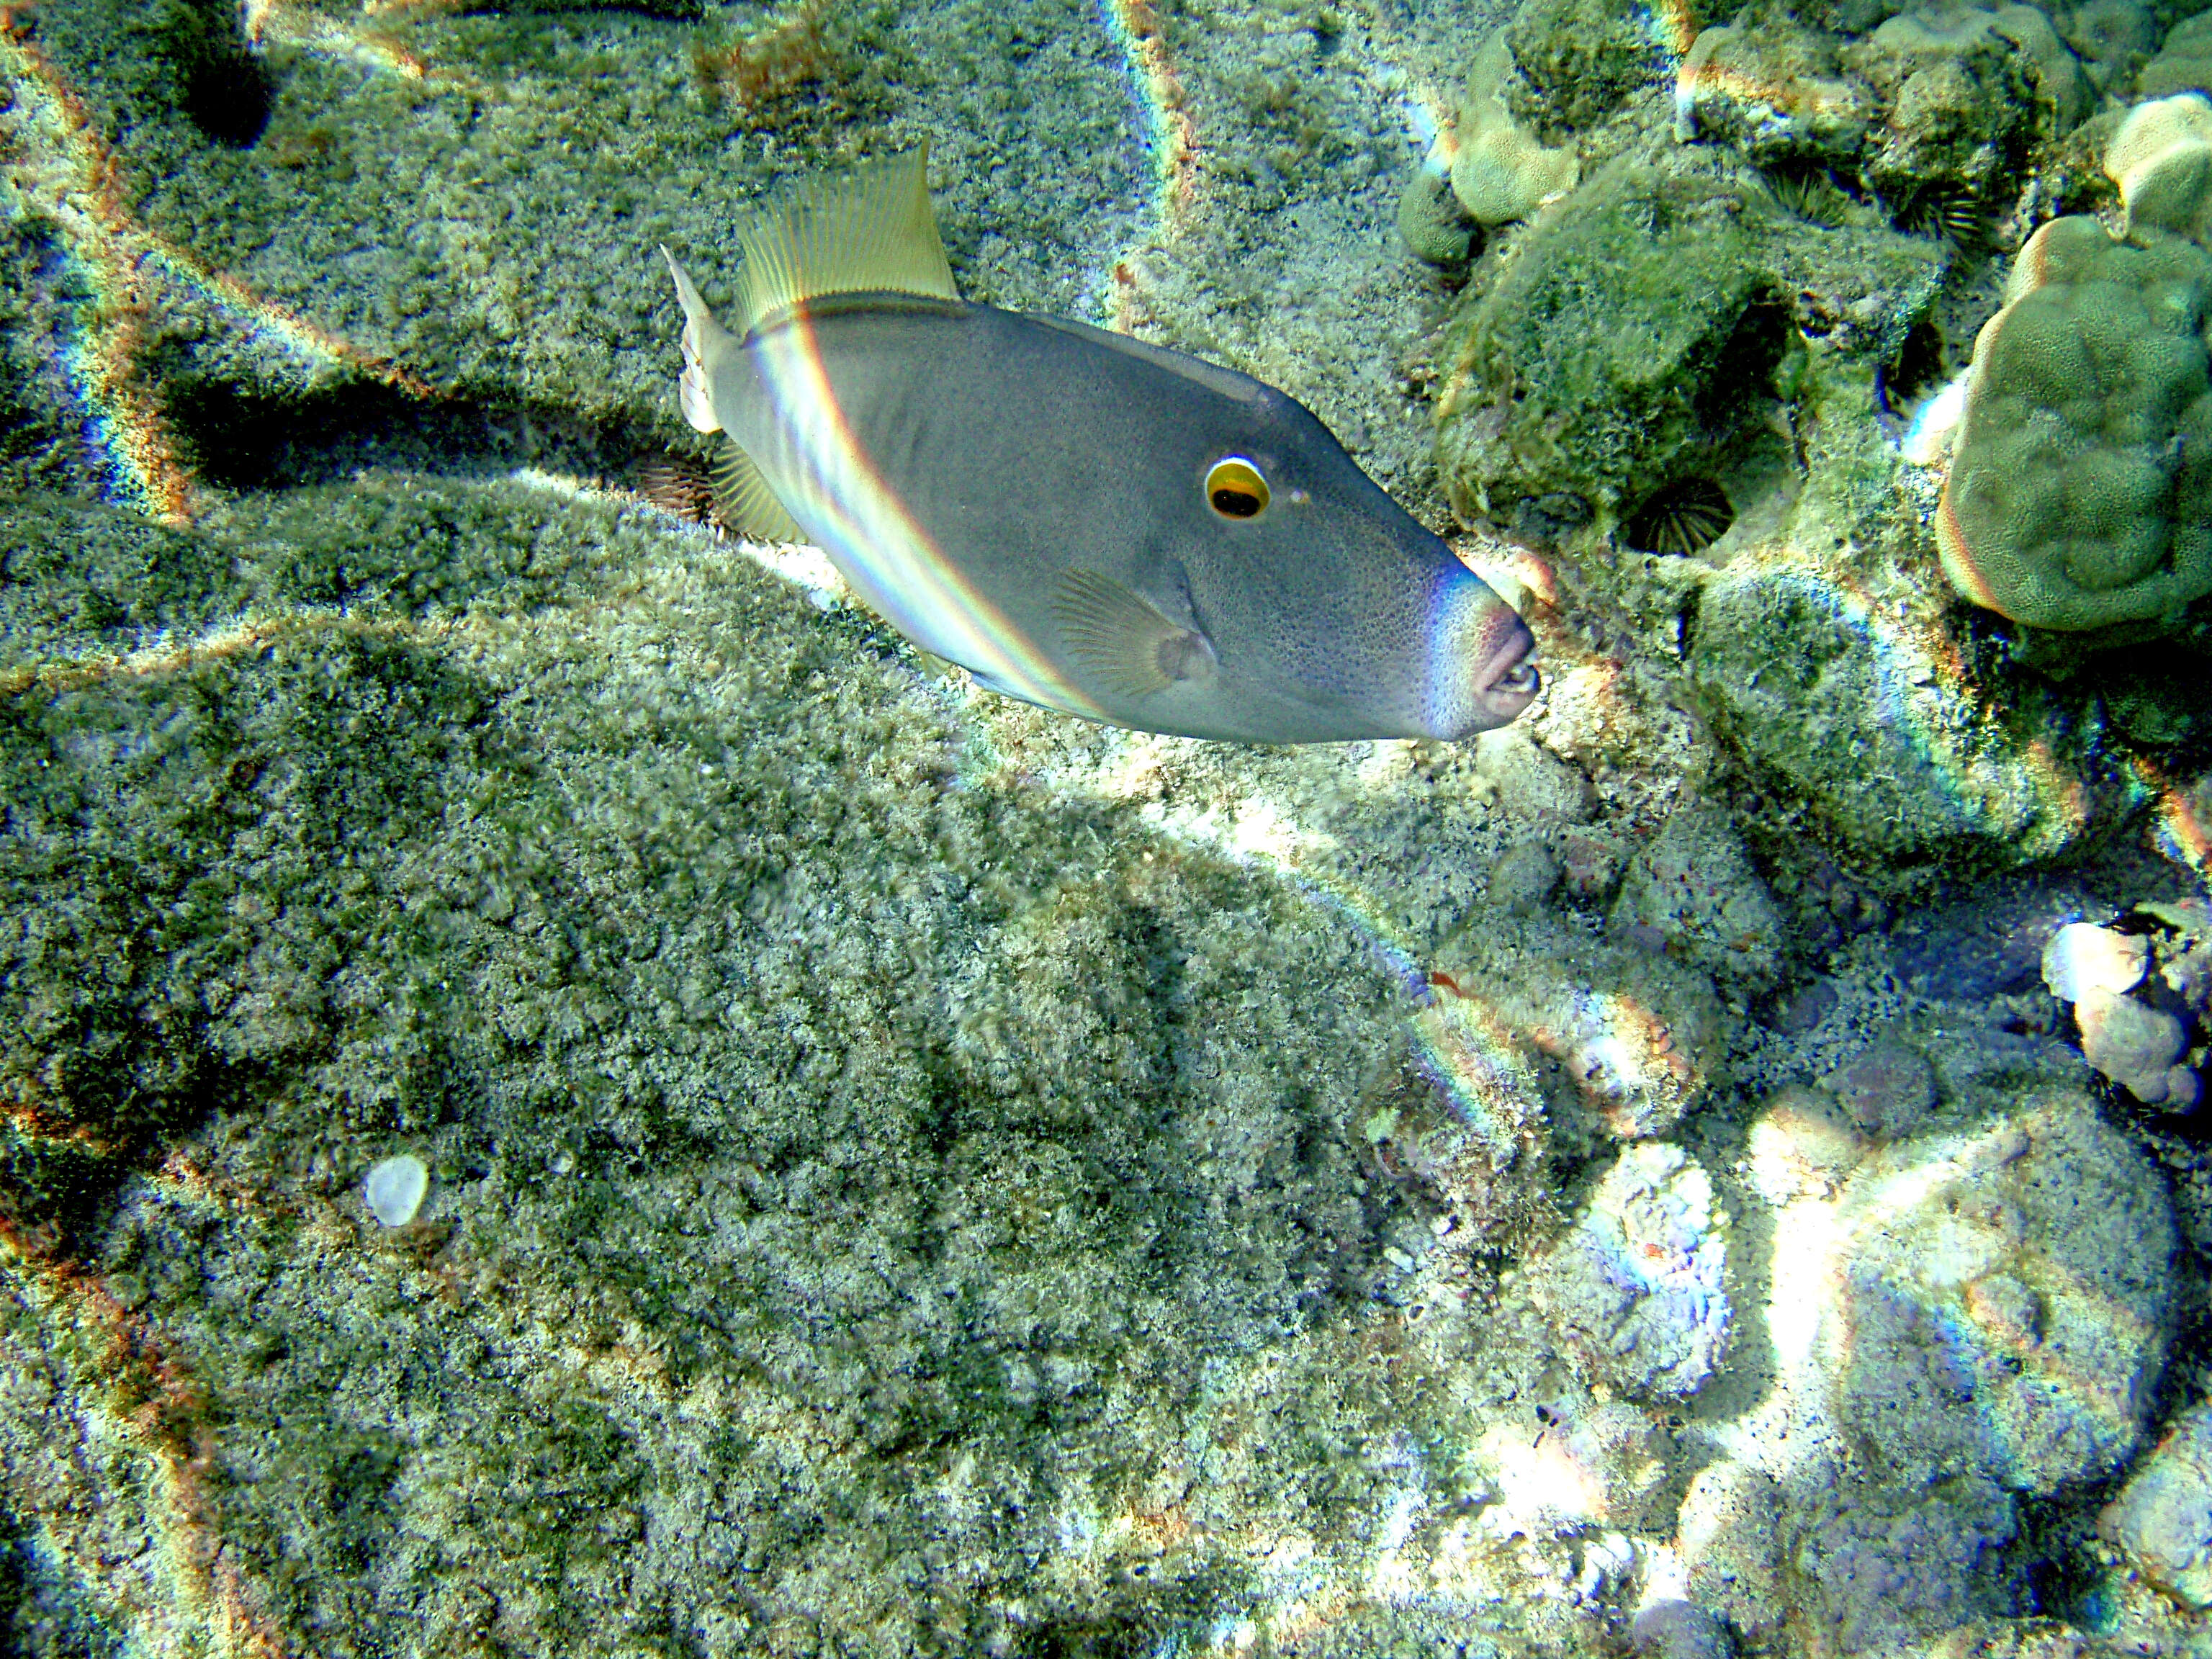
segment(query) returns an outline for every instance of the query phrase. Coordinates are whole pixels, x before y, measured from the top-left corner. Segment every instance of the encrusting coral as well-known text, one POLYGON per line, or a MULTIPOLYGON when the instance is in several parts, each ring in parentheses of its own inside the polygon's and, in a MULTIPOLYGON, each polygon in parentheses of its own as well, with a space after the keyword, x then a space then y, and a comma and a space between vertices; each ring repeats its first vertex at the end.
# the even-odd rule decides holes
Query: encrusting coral
POLYGON ((1504 100, 1504 85, 1514 67, 1505 33, 1501 30, 1483 47, 1470 72, 1461 113, 1457 148, 1451 167, 1452 189, 1476 222, 1492 226, 1528 217, 1543 202, 1572 189, 1579 175, 1579 161, 1572 148, 1547 149, 1515 123, 1504 100))

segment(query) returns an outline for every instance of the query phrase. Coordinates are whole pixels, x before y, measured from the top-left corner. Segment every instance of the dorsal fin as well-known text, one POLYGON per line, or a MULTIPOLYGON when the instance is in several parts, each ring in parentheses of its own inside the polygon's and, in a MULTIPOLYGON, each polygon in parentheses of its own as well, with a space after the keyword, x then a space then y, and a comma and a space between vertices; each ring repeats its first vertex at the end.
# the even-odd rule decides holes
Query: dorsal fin
POLYGON ((848 175, 809 184, 778 208, 750 222, 738 233, 744 261, 738 277, 738 307, 734 326, 740 336, 805 301, 826 295, 869 291, 899 292, 959 301, 926 185, 927 144, 912 153, 870 164, 848 175))

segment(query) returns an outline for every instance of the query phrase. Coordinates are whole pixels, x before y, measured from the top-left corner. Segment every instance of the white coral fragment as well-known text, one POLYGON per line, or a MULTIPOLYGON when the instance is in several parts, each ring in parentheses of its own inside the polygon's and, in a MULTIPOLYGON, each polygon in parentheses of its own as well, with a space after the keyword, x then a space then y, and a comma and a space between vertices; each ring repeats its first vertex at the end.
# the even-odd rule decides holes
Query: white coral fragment
POLYGON ((384 1227, 398 1229, 415 1221, 427 1194, 429 1172, 422 1159, 412 1154, 402 1154, 380 1161, 370 1169, 364 1182, 364 1198, 368 1208, 384 1227))
POLYGON ((2077 922, 2061 927, 2046 946, 2042 960, 2043 980, 2053 995, 2064 1001, 2077 1002, 2092 992, 2119 996, 2135 988, 2144 977, 2148 951, 2145 940, 2089 923, 2077 922))

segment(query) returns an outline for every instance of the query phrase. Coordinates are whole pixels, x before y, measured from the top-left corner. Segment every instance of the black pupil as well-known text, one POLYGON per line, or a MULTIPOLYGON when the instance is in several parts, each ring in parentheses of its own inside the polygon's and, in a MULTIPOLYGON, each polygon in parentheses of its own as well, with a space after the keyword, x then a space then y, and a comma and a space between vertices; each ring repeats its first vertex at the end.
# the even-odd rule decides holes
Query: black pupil
POLYGON ((1256 495, 1233 487, 1224 486, 1214 489, 1210 498, 1213 508, 1224 516, 1242 519, 1255 516, 1261 511, 1261 504, 1256 495))

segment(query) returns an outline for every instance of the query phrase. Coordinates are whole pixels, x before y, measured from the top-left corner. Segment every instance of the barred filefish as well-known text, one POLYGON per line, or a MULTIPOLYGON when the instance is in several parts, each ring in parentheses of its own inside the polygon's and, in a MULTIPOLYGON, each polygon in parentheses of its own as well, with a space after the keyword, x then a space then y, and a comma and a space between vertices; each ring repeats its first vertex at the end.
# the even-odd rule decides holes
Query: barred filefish
POLYGON ((679 399, 694 428, 723 434, 716 487, 724 517, 753 538, 817 544, 866 602, 927 650, 963 665, 987 687, 1056 710, 1142 730, 1243 742, 1302 743, 1393 737, 1461 738, 1514 720, 1538 690, 1531 633, 1510 605, 1365 476, 1315 416, 1291 398, 1242 374, 1087 325, 961 301, 941 245, 918 152, 813 188, 744 229, 731 328, 718 323, 681 265, 663 249, 685 315, 679 399))

